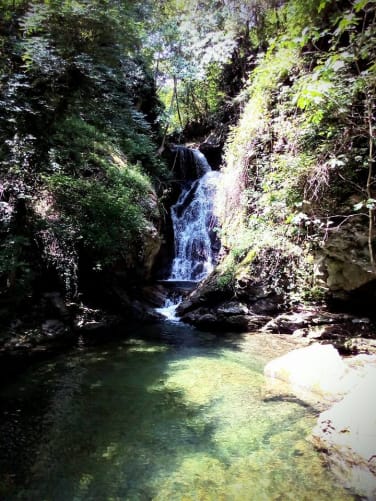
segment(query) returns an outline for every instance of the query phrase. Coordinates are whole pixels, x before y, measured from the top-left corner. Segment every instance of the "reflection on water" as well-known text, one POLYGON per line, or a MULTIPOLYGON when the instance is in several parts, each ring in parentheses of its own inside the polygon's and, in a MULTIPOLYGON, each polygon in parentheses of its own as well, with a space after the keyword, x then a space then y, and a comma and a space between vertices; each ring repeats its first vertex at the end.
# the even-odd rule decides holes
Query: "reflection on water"
POLYGON ((320 457, 305 439, 313 426, 316 417, 307 408, 296 403, 275 399, 265 399, 262 370, 265 360, 265 345, 258 349, 253 337, 243 341, 240 337, 219 339, 209 334, 200 334, 183 325, 166 324, 135 333, 131 339, 100 347, 88 347, 33 368, 12 385, 2 390, 0 396, 0 498, 8 500, 47 501, 96 500, 100 501, 141 500, 216 500, 336 500, 355 499, 338 487, 323 466, 320 457))

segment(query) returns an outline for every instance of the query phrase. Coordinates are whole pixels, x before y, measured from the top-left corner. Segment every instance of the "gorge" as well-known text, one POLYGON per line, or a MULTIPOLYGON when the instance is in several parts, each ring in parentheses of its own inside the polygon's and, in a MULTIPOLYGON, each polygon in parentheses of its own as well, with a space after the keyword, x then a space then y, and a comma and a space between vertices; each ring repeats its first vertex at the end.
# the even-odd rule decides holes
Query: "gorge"
POLYGON ((375 191, 376 23, 375 0, 308 0, 222 1, 2 0, 0 12, 0 499, 25 501, 219 499, 231 501, 277 499, 376 499, 376 411, 373 396, 376 360, 375 300, 376 296, 376 195, 375 191))

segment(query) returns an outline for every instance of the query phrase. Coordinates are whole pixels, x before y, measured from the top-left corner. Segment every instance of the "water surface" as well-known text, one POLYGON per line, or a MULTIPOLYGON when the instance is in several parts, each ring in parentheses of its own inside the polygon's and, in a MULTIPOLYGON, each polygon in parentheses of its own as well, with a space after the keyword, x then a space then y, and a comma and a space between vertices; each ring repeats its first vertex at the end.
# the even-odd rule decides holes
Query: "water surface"
POLYGON ((337 485, 322 463, 322 459, 306 439, 316 420, 315 412, 297 402, 266 398, 263 373, 264 362, 280 349, 275 337, 230 336, 219 338, 209 334, 201 334, 185 326, 167 323, 161 326, 147 327, 130 330, 128 338, 104 346, 84 347, 33 367, 0 392, 0 499, 9 500, 46 501, 195 500, 261 500, 345 500, 354 498, 337 485), (273 344, 271 352, 264 343, 273 344))

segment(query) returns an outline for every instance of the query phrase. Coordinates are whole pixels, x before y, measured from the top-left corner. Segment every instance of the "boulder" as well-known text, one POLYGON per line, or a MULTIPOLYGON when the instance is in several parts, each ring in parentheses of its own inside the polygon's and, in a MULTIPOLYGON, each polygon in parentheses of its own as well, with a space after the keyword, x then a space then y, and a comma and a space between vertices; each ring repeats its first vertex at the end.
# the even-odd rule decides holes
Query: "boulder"
POLYGON ((290 312, 281 314, 274 318, 263 327, 263 331, 267 332, 285 334, 292 334, 296 337, 306 337, 312 339, 336 339, 340 338, 344 340, 352 336, 374 337, 375 330, 369 318, 361 318, 345 313, 334 313, 326 311, 302 310, 303 311, 290 312))
POLYGON ((304 338, 310 342, 315 340, 319 340, 324 343, 330 342, 341 354, 346 354, 371 353, 376 352, 376 342, 372 339, 374 336, 374 325, 366 318, 344 317, 338 317, 338 321, 343 320, 342 323, 336 323, 313 325, 306 327, 297 329, 293 332, 292 337, 297 338, 304 338))
POLYGON ((222 331, 227 329, 242 332, 259 329, 271 320, 271 315, 276 313, 280 306, 280 298, 272 292, 268 292, 261 284, 252 280, 247 280, 234 290, 230 284, 222 284, 220 271, 216 270, 203 281, 177 308, 177 314, 186 322, 204 329, 214 328, 222 331))
POLYGON ((340 480, 345 487, 352 489, 359 495, 371 499, 376 499, 376 402, 375 397, 376 366, 366 366, 356 386, 339 402, 335 404, 328 410, 320 414, 317 424, 313 431, 313 442, 315 446, 327 453, 327 460, 332 470, 340 480))
POLYGON ((250 331, 259 330, 264 324, 270 320, 270 316, 256 315, 248 314, 248 308, 244 305, 234 302, 225 302, 216 308, 209 308, 201 307, 187 313, 181 317, 183 321, 204 330, 227 331, 245 332, 250 331))
POLYGON ((297 349, 290 352, 283 356, 273 360, 266 365, 264 369, 264 375, 272 380, 280 380, 287 384, 289 391, 303 400, 307 399, 306 395, 311 394, 318 399, 330 402, 337 400, 348 390, 348 382, 344 380, 347 373, 347 366, 341 358, 337 350, 331 345, 323 345, 315 343, 309 346, 297 349))
POLYGON ((247 315, 249 311, 246 305, 243 304, 238 302, 232 301, 228 301, 230 302, 226 302, 219 306, 216 310, 218 314, 226 315, 230 316, 235 315, 247 315))
POLYGON ((280 309, 282 301, 280 297, 276 295, 271 295, 267 297, 255 300, 249 307, 251 312, 256 315, 275 315, 280 309))
POLYGON ((224 315, 218 315, 216 312, 206 308, 199 308, 182 316, 180 320, 203 330, 214 330, 216 331, 233 330, 239 331, 246 330, 247 324, 246 315, 232 315, 228 316, 224 315))
POLYGON ((81 305, 74 320, 73 327, 75 332, 81 335, 90 334, 90 335, 108 333, 119 327, 123 322, 123 318, 118 315, 110 314, 100 309, 94 309, 84 305, 81 305))
POLYGON ((218 284, 218 279, 219 275, 215 272, 212 272, 204 281, 200 283, 198 287, 181 303, 177 309, 177 314, 183 316, 189 312, 202 307, 203 306, 210 307, 223 304, 224 300, 230 300, 233 295, 231 288, 226 286, 221 288, 218 284))
POLYGON ((279 315, 268 322, 263 328, 263 332, 280 333, 291 333, 299 329, 307 327, 311 324, 315 314, 312 312, 302 311, 304 312, 298 312, 286 313, 279 315))
MULTIPOLYGON (((344 486, 352 490, 363 499, 376 499, 376 401, 373 397, 375 393, 376 369, 376 355, 360 355, 342 359, 332 345, 315 344, 292 351, 268 363, 264 370, 268 382, 283 381, 284 383, 274 387, 279 393, 289 393, 322 411, 314 428, 311 439, 314 445, 325 453, 327 461, 333 472, 344 486)), ((272 385, 268 389, 273 389, 272 385)))
POLYGON ((69 331, 67 326, 61 321, 57 319, 48 319, 43 322, 41 327, 42 331, 43 334, 49 338, 57 338, 64 335, 69 331))
POLYGON ((347 340, 345 344, 345 348, 347 348, 350 353, 357 354, 365 354, 376 355, 376 339, 371 339, 360 337, 356 338, 347 340))
POLYGON ((169 291, 164 286, 156 284, 158 285, 151 285, 143 287, 139 295, 143 301, 152 307, 156 308, 161 307, 165 304, 166 300, 169 295, 169 291))

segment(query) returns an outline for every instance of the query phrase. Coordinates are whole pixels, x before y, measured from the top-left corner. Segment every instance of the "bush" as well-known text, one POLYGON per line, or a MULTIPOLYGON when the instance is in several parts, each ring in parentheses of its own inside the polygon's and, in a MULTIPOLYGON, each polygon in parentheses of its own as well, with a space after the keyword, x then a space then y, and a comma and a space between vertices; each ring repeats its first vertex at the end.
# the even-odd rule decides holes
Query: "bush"
MULTIPOLYGON (((74 228, 76 242, 79 247, 88 250, 93 261, 99 261, 104 265, 109 265, 120 258, 127 259, 140 244, 143 230, 146 224, 147 210, 140 202, 152 190, 146 177, 134 167, 127 167, 122 170, 112 169, 107 172, 105 181, 96 179, 78 179, 66 175, 56 174, 49 177, 48 182, 56 200, 56 205, 65 224, 74 228)), ((59 220, 57 231, 62 227, 59 220)))

